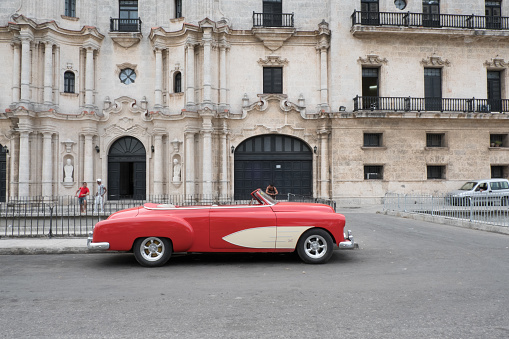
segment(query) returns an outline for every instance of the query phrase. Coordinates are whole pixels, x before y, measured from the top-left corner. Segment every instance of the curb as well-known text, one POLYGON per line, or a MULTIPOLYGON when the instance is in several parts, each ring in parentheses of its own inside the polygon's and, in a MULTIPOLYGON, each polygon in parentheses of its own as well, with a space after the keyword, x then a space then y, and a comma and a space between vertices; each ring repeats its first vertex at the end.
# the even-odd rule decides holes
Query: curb
POLYGON ((68 247, 58 248, 36 247, 27 247, 23 248, 0 248, 0 255, 29 255, 52 254, 77 254, 94 253, 87 248, 79 247, 68 247))

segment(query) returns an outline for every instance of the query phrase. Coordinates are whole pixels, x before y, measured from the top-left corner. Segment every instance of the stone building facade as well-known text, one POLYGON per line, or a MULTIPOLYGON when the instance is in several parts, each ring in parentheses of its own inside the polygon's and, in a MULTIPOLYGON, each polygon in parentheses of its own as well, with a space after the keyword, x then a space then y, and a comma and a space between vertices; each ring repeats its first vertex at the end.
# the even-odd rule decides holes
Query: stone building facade
POLYGON ((297 0, 171 0, 165 1, 151 0, 8 0, 0 2, 0 51, 4 81, 0 82, 0 197, 73 195, 83 181, 94 183, 100 177, 108 188, 109 199, 136 198, 177 194, 246 198, 249 191, 273 181, 282 193, 294 193, 335 199, 357 197, 380 199, 386 192, 413 193, 433 193, 449 191, 467 179, 509 176, 509 78, 509 17, 509 3, 504 1, 322 0, 312 2, 297 0))

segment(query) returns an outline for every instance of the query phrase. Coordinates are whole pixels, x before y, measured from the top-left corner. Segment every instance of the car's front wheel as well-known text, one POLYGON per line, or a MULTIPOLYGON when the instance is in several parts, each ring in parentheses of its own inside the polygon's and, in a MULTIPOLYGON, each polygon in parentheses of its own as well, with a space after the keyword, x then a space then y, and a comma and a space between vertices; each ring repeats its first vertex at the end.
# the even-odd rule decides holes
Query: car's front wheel
POLYGON ((311 264, 322 264, 327 262, 331 257, 333 253, 333 243, 332 238, 329 233, 322 229, 310 229, 302 235, 297 244, 297 252, 302 261, 311 264))
POLYGON ((141 238, 137 239, 134 243, 133 249, 134 255, 139 264, 143 266, 150 267, 155 267, 164 265, 168 261, 171 256, 172 252, 172 245, 170 240, 166 238, 152 237, 145 238, 141 238))

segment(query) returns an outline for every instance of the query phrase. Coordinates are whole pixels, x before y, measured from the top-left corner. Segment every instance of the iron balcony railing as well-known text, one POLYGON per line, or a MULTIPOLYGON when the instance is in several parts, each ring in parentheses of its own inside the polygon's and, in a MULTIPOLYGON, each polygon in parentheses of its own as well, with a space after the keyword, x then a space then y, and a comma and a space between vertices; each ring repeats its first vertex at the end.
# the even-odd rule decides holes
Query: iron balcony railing
POLYGON ((504 113, 509 112, 509 99, 486 99, 464 98, 424 98, 402 97, 384 97, 362 96, 356 96, 354 99, 354 111, 360 110, 406 112, 414 111, 419 112, 428 111, 451 112, 504 113))
POLYGON ((351 16, 352 22, 352 26, 357 25, 382 26, 395 26, 441 28, 484 29, 490 29, 505 30, 509 29, 509 17, 500 17, 472 15, 442 14, 431 14, 404 12, 364 12, 355 10, 351 16))
POLYGON ((294 27, 294 13, 257 13, 253 12, 253 27, 294 27))
POLYGON ((134 19, 114 18, 110 18, 110 31, 113 32, 141 32, 141 26, 142 22, 140 18, 134 19))

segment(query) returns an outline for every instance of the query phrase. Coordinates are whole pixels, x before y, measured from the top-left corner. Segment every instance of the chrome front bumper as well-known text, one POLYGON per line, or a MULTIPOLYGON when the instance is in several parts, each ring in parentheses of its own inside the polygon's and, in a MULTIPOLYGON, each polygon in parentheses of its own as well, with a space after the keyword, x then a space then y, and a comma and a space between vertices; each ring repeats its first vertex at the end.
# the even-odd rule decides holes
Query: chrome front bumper
POLYGON ((91 231, 87 239, 87 245, 88 249, 93 250, 108 250, 110 245, 108 242, 93 243, 93 234, 91 231))
POLYGON ((348 230, 348 235, 349 236, 345 237, 345 241, 339 243, 338 245, 338 249, 353 249, 358 248, 358 244, 354 243, 354 238, 353 238, 351 230, 348 230))

